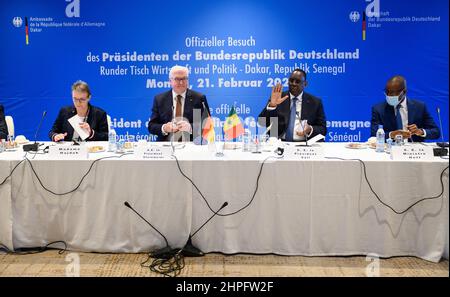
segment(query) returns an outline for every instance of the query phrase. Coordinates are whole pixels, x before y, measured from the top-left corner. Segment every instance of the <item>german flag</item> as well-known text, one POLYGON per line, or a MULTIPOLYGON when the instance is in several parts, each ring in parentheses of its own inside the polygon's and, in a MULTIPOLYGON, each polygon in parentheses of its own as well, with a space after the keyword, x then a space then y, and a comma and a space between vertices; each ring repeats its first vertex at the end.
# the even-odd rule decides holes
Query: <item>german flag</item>
POLYGON ((30 44, 29 43, 29 30, 28 23, 28 19, 29 18, 25 17, 25 27, 26 41, 26 45, 30 44))
POLYGON ((365 41, 366 39, 366 15, 364 10, 362 14, 363 15, 362 22, 362 40, 365 41))
POLYGON ((215 138, 214 123, 210 115, 204 120, 205 122, 204 127, 202 133, 202 137, 208 141, 208 143, 213 143, 215 140, 215 138))

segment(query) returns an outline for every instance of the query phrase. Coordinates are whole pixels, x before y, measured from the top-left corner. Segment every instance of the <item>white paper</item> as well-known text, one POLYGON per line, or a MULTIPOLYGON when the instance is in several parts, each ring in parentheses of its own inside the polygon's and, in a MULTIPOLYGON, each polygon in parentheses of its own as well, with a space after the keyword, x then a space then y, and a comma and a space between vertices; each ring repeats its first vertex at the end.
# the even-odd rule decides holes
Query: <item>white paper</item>
POLYGON ((432 161, 434 158, 433 148, 429 146, 420 145, 415 143, 414 145, 392 146, 391 151, 391 159, 401 161, 432 161))
POLYGON ((324 157, 324 150, 322 146, 299 146, 295 145, 297 146, 287 146, 284 152, 284 159, 287 160, 314 160, 323 159, 324 157))
POLYGON ((85 130, 81 128, 79 124, 82 123, 81 119, 77 116, 79 115, 76 115, 71 118, 67 120, 78 134, 82 140, 85 140, 89 135, 85 130))
POLYGON ((48 155, 50 159, 63 160, 72 160, 87 159, 88 157, 88 151, 86 146, 82 145, 52 145, 54 146, 49 146, 49 153, 48 155))
POLYGON ((321 134, 317 134, 317 135, 310 139, 308 139, 308 145, 311 145, 315 143, 320 140, 324 139, 326 137, 321 134))
POLYGON ((172 148, 169 146, 150 145, 146 145, 146 146, 137 147, 137 148, 134 155, 136 159, 144 160, 159 159, 171 159, 172 153, 172 148))

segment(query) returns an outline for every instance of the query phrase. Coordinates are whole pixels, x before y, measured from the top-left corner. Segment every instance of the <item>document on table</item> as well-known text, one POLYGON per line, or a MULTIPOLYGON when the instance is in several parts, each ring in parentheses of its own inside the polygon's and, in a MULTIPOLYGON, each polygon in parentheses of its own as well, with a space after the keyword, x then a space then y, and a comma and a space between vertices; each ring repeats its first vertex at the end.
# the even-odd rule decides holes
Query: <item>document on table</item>
POLYGON ((81 128, 79 124, 83 122, 81 120, 78 116, 77 114, 69 119, 68 120, 71 125, 78 134, 82 140, 85 140, 89 135, 85 130, 81 128))

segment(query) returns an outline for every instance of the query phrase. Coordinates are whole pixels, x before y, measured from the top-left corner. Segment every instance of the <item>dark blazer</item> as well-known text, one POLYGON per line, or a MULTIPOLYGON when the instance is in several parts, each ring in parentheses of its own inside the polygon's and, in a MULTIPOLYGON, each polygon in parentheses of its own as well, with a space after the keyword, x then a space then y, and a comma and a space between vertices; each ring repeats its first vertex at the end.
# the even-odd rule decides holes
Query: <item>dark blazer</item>
MULTIPOLYGON (((163 135, 161 130, 164 123, 172 121, 173 111, 173 99, 172 90, 156 95, 153 102, 152 113, 150 120, 148 124, 148 129, 151 134, 157 135, 157 141, 168 141, 170 135, 163 135)), ((200 109, 203 116, 204 108, 209 109, 206 96, 198 92, 188 89, 186 93, 186 99, 185 97, 183 117, 187 119, 193 128, 193 109, 200 109)), ((192 142, 193 136, 191 133, 190 138, 192 142)))
POLYGON ((0 139, 5 139, 6 141, 8 134, 8 128, 5 120, 4 109, 3 105, 0 104, 0 139))
MULTIPOLYGON (((326 120, 322 102, 320 99, 304 91, 302 97, 301 120, 307 120, 309 125, 313 127, 313 133, 308 137, 310 138, 319 134, 326 135, 327 128, 326 127, 326 120)), ((259 123, 266 126, 270 125, 270 117, 274 117, 278 118, 278 136, 279 138, 286 132, 289 122, 291 99, 289 98, 277 106, 276 110, 269 111, 266 109, 267 105, 270 101, 270 99, 259 115, 259 123), (264 123, 261 122, 261 118, 263 118, 264 123)), ((282 97, 287 95, 290 96, 289 92, 283 92, 282 97)))
MULTIPOLYGON (((440 134, 439 128, 437 126, 428 111, 424 102, 407 98, 408 120, 408 124, 416 124, 418 128, 425 129, 426 131, 426 137, 424 138, 419 136, 413 135, 411 139, 415 142, 421 142, 425 139, 435 139, 439 138, 440 134)), ((383 125, 383 128, 387 137, 389 137, 389 132, 397 130, 397 126, 394 108, 385 101, 372 107, 371 132, 371 136, 376 136, 376 132, 379 124, 383 125)))
MULTIPOLYGON (((94 131, 94 136, 91 138, 87 138, 86 141, 108 141, 108 130, 107 115, 105 111, 97 107, 93 106, 89 104, 89 112, 87 122, 94 131)), ((49 133, 49 138, 53 141, 53 135, 67 132, 67 135, 64 139, 64 141, 72 141, 74 130, 70 123, 69 124, 68 119, 76 115, 76 108, 73 106, 68 106, 62 108, 59 113, 57 118, 54 123, 52 128, 49 133)))

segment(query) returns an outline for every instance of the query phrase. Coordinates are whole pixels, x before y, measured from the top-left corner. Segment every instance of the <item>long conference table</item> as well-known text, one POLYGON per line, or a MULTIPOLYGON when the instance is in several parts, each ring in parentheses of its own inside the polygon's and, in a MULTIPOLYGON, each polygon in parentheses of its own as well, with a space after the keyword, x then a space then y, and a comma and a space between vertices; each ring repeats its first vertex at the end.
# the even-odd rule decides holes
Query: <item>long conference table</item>
MULTIPOLYGON (((383 202, 401 211, 421 198, 440 195, 441 187, 441 174, 448 165, 448 159, 435 158, 430 161, 392 161, 388 153, 377 153, 372 149, 347 149, 344 143, 321 143, 326 158, 314 160, 276 159, 272 147, 265 147, 262 153, 255 154, 238 150, 224 150, 224 157, 217 157, 210 147, 189 143, 175 148, 175 155, 180 163, 173 158, 147 160, 137 159, 134 154, 121 155, 110 152, 90 153, 87 159, 64 160, 53 158, 48 154, 25 154, 21 148, 0 153, 0 182, 7 178, 0 188, 0 243, 11 249, 42 246, 54 241, 66 241, 69 250, 91 252, 142 252, 164 247, 164 241, 161 236, 124 205, 124 200, 128 202, 166 236, 171 247, 182 247, 192 233, 216 212, 225 201, 229 204, 191 239, 193 244, 205 252, 241 253, 319 256, 347 255, 414 256, 436 262, 449 256, 448 168, 443 174, 444 193, 438 198, 421 202, 402 214, 396 214, 377 199, 365 179, 362 164, 356 160, 337 160, 333 157, 364 160, 367 178, 372 188, 383 202), (179 171, 178 164, 184 174, 192 180, 195 186, 179 171), (109 157, 92 163, 102 157, 109 157)), ((107 143, 90 143, 86 146, 99 145, 107 148, 107 143)))

